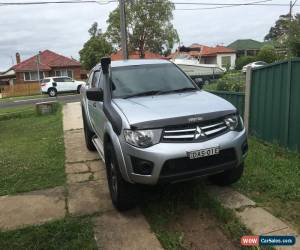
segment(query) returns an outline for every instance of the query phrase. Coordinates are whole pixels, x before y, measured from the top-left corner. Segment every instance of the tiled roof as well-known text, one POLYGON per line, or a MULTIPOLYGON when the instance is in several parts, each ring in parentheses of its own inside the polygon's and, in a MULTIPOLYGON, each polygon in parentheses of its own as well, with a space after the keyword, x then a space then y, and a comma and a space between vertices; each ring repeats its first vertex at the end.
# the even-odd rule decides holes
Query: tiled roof
POLYGON ((239 39, 232 43, 227 46, 229 48, 231 48, 237 50, 242 50, 257 49, 257 50, 264 46, 264 44, 265 43, 261 42, 251 39, 239 39))
MULTIPOLYGON (((145 52, 145 56, 144 59, 164 59, 165 57, 159 54, 154 53, 150 52, 145 52)), ((121 60, 123 59, 122 50, 120 50, 112 54, 111 55, 111 59, 112 61, 121 60)), ((133 51, 135 52, 130 52, 129 57, 129 59, 140 59, 139 52, 137 51, 133 51)))
MULTIPOLYGON (((80 66, 79 62, 75 60, 58 54, 49 50, 44 51, 40 53, 40 58, 39 69, 42 70, 47 71, 51 70, 52 67, 61 67, 80 66)), ((37 69, 37 65, 36 56, 34 56, 30 58, 21 62, 21 63, 17 64, 12 67, 15 71, 30 71, 35 70, 37 69)))
MULTIPOLYGON (((228 48, 224 46, 217 45, 216 47, 211 47, 203 45, 197 44, 193 44, 189 47, 196 48, 200 48, 201 50, 201 56, 214 56, 218 54, 229 53, 235 53, 235 50, 228 48)), ((193 56, 198 56, 199 54, 200 53, 196 51, 192 51, 188 53, 193 56)))

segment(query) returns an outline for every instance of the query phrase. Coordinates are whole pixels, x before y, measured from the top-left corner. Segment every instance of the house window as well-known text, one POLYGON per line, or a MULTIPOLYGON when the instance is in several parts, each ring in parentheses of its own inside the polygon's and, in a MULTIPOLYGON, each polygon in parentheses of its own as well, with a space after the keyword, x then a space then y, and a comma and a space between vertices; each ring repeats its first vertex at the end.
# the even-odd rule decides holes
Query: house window
POLYGON ((231 65, 231 56, 222 56, 221 61, 222 67, 225 68, 232 66, 231 65))
POLYGON ((54 73, 55 76, 63 76, 73 78, 73 70, 65 69, 61 69, 59 70, 55 70, 54 73))
POLYGON ((37 81, 44 78, 45 76, 44 72, 39 72, 40 74, 40 78, 38 78, 38 72, 24 72, 24 80, 27 81, 37 81))

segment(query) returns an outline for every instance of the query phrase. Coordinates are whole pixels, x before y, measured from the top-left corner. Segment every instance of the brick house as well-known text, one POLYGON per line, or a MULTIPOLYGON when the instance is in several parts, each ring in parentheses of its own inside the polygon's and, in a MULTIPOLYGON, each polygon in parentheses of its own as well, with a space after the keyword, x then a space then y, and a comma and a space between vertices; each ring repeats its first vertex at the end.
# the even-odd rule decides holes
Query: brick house
MULTIPOLYGON (((200 49, 199 53, 198 51, 191 51, 186 54, 188 54, 193 57, 197 59, 198 59, 201 64, 215 64, 222 68, 226 68, 229 66, 230 70, 235 68, 236 55, 236 51, 233 49, 218 45, 215 47, 211 47, 195 43, 190 46, 192 48, 198 48, 200 49)), ((176 52, 167 57, 171 59, 176 56, 177 52, 176 52)))
POLYGON ((17 64, 12 67, 7 71, 0 75, 0 81, 2 76, 3 76, 8 72, 12 72, 15 74, 10 74, 10 79, 9 84, 36 83, 41 79, 46 77, 57 76, 68 76, 74 79, 79 80, 86 79, 86 71, 81 69, 81 64, 77 61, 72 58, 69 58, 49 50, 45 50, 36 55, 25 60, 21 62, 20 54, 16 52, 16 60, 17 64), (38 77, 38 72, 40 73, 40 77, 38 77))
MULTIPOLYGON (((165 59, 165 57, 159 54, 146 51, 145 54, 144 59, 165 59)), ((118 51, 111 54, 111 60, 114 61, 119 60, 123 60, 123 57, 122 50, 118 50, 118 51)), ((140 56, 138 51, 131 51, 129 54, 129 59, 140 59, 140 56)))

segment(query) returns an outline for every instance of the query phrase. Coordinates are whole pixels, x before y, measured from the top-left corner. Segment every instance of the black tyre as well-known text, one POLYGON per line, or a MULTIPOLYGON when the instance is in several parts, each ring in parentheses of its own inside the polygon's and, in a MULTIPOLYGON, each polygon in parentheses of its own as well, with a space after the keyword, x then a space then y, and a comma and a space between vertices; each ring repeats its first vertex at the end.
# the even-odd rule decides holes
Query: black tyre
POLYGON ((86 146, 88 149, 88 150, 92 151, 96 151, 96 149, 92 141, 92 140, 94 136, 95 135, 93 131, 91 131, 87 123, 87 121, 85 113, 83 107, 82 108, 82 113, 83 123, 84 131, 86 146))
POLYGON ((244 168, 244 164, 239 165, 239 166, 223 172, 219 174, 214 175, 209 177, 210 181, 214 184, 221 186, 225 186, 230 185, 238 181, 242 176, 244 168))
POLYGON ((77 88, 77 93, 80 94, 81 85, 80 84, 77 88))
POLYGON ((115 151, 112 144, 108 143, 106 147, 106 158, 105 162, 106 166, 108 183, 112 202, 116 209, 120 211, 125 211, 134 208, 136 204, 138 196, 138 191, 136 186, 125 181, 122 176, 120 171, 116 157, 115 151))
POLYGON ((57 90, 54 88, 49 88, 48 90, 48 94, 50 97, 54 97, 57 96, 57 90))

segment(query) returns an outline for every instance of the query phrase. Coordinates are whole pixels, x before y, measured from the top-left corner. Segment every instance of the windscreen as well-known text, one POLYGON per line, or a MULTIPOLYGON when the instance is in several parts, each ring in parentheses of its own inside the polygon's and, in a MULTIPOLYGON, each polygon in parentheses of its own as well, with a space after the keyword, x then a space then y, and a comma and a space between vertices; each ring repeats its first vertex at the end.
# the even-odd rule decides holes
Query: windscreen
POLYGON ((149 91, 170 91, 185 88, 193 88, 194 86, 191 80, 175 66, 172 64, 158 64, 154 65, 149 65, 127 66, 121 67, 117 67, 112 69, 112 79, 113 83, 112 94, 113 98, 123 98, 132 95, 149 91))

